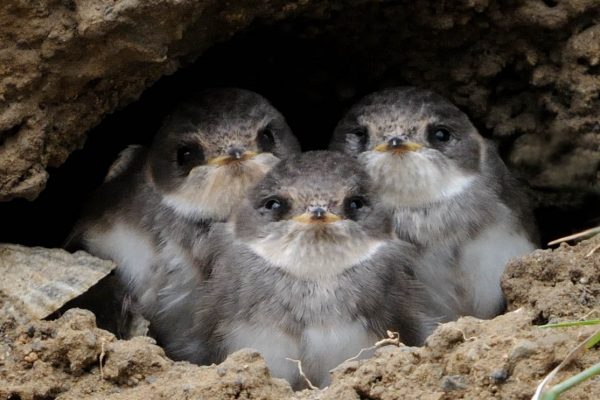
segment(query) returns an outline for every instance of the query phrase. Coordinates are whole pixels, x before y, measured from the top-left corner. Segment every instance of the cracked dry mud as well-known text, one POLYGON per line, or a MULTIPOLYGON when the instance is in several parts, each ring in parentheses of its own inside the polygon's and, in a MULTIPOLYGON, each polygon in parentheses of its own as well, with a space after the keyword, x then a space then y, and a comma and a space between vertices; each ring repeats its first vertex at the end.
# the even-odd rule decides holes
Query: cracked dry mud
MULTIPOLYGON (((117 340, 111 333, 96 328, 94 314, 74 308, 55 321, 40 321, 18 326, 14 321, 4 321, 0 327, 0 399, 77 399, 82 398, 115 399, 183 399, 187 398, 228 399, 451 399, 529 399, 541 379, 565 357, 570 350, 592 332, 592 327, 557 329, 542 329, 537 326, 540 322, 574 320, 599 314, 600 310, 600 251, 587 256, 600 242, 599 236, 574 246, 564 244, 555 250, 540 250, 509 263, 503 281, 510 312, 488 321, 468 317, 440 326, 421 348, 387 346, 379 349, 373 359, 347 362, 334 370, 332 384, 324 390, 309 390, 293 393, 285 381, 271 378, 262 357, 250 350, 238 351, 220 365, 198 366, 169 360, 150 338, 137 337, 127 341, 117 340)), ((593 379, 563 396, 564 399, 597 399, 600 392, 600 380, 593 379)), ((597 362, 599 349, 592 349, 557 376, 561 380, 597 362)))

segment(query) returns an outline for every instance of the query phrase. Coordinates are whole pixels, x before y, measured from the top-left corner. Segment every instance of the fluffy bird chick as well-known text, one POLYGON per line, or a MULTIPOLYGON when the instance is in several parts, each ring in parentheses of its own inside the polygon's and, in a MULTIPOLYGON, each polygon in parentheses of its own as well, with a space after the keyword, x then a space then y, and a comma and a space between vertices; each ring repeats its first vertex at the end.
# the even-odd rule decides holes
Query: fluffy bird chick
MULTIPOLYGON (((190 319, 177 308, 184 303, 184 297, 168 289, 182 281, 192 285, 207 274, 205 270, 206 237, 212 224, 217 221, 225 221, 239 204, 249 189, 267 173, 281 158, 299 152, 299 146, 281 114, 261 96, 249 91, 237 89, 213 89, 202 92, 176 107, 175 111, 165 120, 149 149, 138 146, 128 148, 112 166, 103 185, 96 194, 88 211, 74 230, 70 246, 82 248, 97 256, 116 261, 118 278, 144 315, 156 322, 154 328, 169 325, 171 330, 190 319)), ((159 340, 163 334, 153 329, 159 340)))
POLYGON ((281 162, 254 188, 231 222, 213 231, 217 255, 211 278, 202 289, 194 328, 170 347, 178 357, 203 364, 222 361, 228 354, 245 347, 255 348, 261 352, 274 376, 285 378, 297 389, 303 385, 296 363, 286 359, 300 360, 305 374, 314 385, 325 386, 329 379, 328 371, 386 336, 386 329, 397 332, 404 343, 411 345, 420 344, 433 327, 435 320, 430 318, 426 293, 412 275, 413 249, 408 243, 395 242, 389 213, 381 209, 372 198, 369 178, 359 165, 340 153, 320 151, 306 153, 281 162))
POLYGON ((411 87, 401 87, 378 92, 365 97, 344 116, 335 129, 330 148, 342 151, 356 158, 363 164, 375 183, 379 200, 394 213, 396 230, 399 237, 415 244, 422 249, 422 266, 416 273, 444 308, 447 319, 455 319, 464 314, 488 319, 502 312, 505 302, 499 282, 508 259, 528 253, 535 248, 535 233, 530 211, 517 183, 500 159, 495 146, 481 136, 465 114, 444 98, 430 91, 411 87))

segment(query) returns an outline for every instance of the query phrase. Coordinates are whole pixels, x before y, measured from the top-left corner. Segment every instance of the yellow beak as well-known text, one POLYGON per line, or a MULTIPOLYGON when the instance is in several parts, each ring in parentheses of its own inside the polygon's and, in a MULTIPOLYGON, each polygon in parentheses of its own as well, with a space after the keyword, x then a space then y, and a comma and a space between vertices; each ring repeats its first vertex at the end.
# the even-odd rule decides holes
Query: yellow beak
POLYGON ((415 151, 423 147, 423 146, 417 143, 411 142, 405 142, 400 145, 401 146, 395 147, 390 146, 388 143, 378 144, 373 150, 381 152, 392 152, 398 154, 405 153, 411 151, 415 151))
POLYGON ((242 162, 250 159, 256 156, 258 154, 255 152, 245 151, 247 152, 242 153, 240 157, 238 158, 228 155, 219 156, 208 160, 207 164, 212 165, 222 166, 237 162, 242 162))
POLYGON ((314 214, 309 212, 305 212, 305 213, 295 216, 291 220, 302 223, 332 223, 343 219, 339 215, 327 212, 319 218, 314 214))

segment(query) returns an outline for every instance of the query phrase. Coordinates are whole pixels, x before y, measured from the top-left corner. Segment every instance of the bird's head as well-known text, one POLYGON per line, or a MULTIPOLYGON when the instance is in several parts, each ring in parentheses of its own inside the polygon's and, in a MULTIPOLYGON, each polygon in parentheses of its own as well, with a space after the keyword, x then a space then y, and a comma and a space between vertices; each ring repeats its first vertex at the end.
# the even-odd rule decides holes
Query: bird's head
POLYGON ((155 187, 162 195, 163 203, 181 214, 192 218, 224 220, 228 218, 233 210, 243 198, 249 188, 259 180, 282 158, 299 152, 299 145, 282 115, 259 94, 240 89, 214 89, 205 91, 179 105, 171 116, 167 118, 152 144, 149 156, 149 174, 155 187))
POLYGON ((341 151, 360 159, 377 185, 379 191, 385 193, 387 200, 396 205, 418 206, 450 197, 468 188, 473 176, 480 172, 482 158, 486 144, 466 115, 447 100, 433 92, 413 87, 400 87, 377 92, 366 97, 353 106, 337 125, 330 145, 331 149, 341 151))
POLYGON ((302 154, 283 161, 271 170, 267 175, 250 193, 244 205, 236 214, 234 224, 235 236, 271 264, 304 278, 315 278, 334 275, 371 256, 384 241, 392 238, 392 226, 389 214, 378 207, 371 197, 371 186, 369 177, 354 159, 337 152, 317 151, 302 154))

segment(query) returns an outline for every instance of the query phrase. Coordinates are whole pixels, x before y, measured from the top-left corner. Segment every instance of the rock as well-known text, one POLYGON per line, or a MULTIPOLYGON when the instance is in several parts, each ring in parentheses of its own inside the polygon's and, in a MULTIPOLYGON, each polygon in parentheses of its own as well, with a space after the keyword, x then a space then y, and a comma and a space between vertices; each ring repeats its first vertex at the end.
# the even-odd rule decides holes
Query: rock
POLYGON ((442 380, 441 386, 444 391, 449 391, 462 390, 467 388, 467 384, 466 384, 464 376, 458 375, 451 376, 445 376, 442 380))
POLYGON ((503 383, 508 378, 509 374, 509 372, 504 368, 494 370, 490 375, 490 377, 494 382, 495 383, 503 383))
POLYGON ((25 323, 31 319, 39 319, 44 318, 61 308, 64 304, 85 292, 107 275, 115 268, 115 264, 109 261, 100 260, 81 251, 71 254, 61 249, 28 248, 23 246, 7 244, 0 244, 0 314, 4 317, 11 317, 20 323, 25 323))
POLYGON ((514 346, 509 355, 509 361, 515 362, 521 359, 529 357, 534 354, 539 350, 539 346, 535 343, 528 340, 524 340, 519 342, 514 346))

